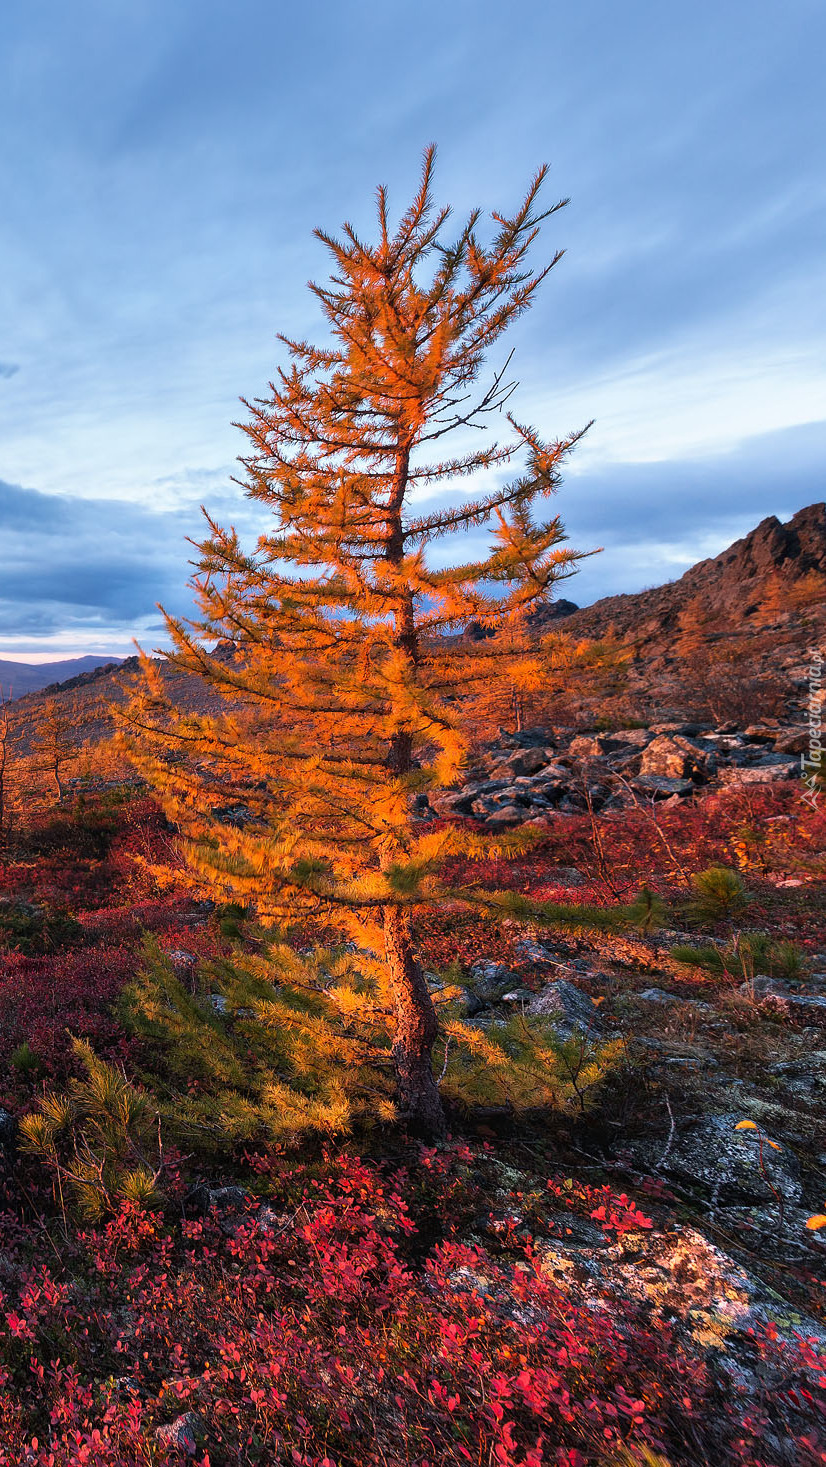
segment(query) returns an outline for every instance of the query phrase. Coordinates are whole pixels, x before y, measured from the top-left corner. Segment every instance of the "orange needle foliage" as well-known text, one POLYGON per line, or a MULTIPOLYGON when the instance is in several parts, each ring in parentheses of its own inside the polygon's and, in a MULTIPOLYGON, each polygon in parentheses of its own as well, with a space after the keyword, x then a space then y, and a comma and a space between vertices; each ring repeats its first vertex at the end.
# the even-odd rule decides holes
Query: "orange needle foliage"
POLYGON ((448 209, 432 206, 433 149, 425 157, 420 189, 393 233, 384 188, 378 190, 378 240, 369 244, 345 223, 341 239, 316 231, 334 259, 332 278, 312 287, 329 325, 328 345, 282 339, 289 358, 264 399, 248 404, 245 494, 272 512, 272 527, 247 554, 235 532, 209 521, 194 580, 201 619, 186 623, 167 617, 174 664, 203 678, 223 699, 218 715, 175 715, 152 677, 128 711, 132 756, 158 788, 165 809, 186 837, 189 859, 213 887, 253 904, 264 921, 285 925, 313 914, 373 955, 374 975, 395 1017, 393 1052, 401 1113, 420 1128, 438 1132, 444 1120, 430 1058, 437 1022, 410 933, 414 908, 443 899, 438 872, 448 855, 483 853, 485 843, 468 831, 430 828, 416 817, 416 795, 457 782, 468 752, 459 700, 494 677, 517 680, 520 637, 497 638, 489 651, 447 639, 471 618, 493 629, 514 628, 576 562, 557 517, 536 521, 532 507, 557 489, 561 462, 579 436, 547 443, 508 413, 506 440, 473 442, 512 394, 504 365, 485 388, 477 386, 487 353, 523 311, 560 255, 536 272, 526 262, 541 222, 560 207, 538 209, 543 167, 513 218, 495 214, 492 241, 482 243, 478 210, 447 240, 448 209), (484 525, 493 539, 474 559, 450 559, 437 542, 484 525), (244 824, 219 823, 211 811, 243 787, 244 824), (480 487, 476 497, 459 501, 456 481, 472 476, 480 487), (232 643, 233 654, 211 650, 217 640, 232 643), (439 458, 451 434, 459 446, 439 458))

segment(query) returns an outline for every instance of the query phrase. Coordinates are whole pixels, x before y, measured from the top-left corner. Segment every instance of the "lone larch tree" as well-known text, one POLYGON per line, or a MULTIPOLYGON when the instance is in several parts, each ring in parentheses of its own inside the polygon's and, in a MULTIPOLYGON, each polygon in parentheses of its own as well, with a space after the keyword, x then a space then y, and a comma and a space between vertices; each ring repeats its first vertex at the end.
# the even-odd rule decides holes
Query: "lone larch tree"
POLYGON ((434 208, 431 193, 434 152, 425 155, 420 188, 395 230, 390 227, 386 190, 377 190, 377 240, 370 244, 348 223, 339 238, 315 231, 334 261, 329 281, 310 285, 330 326, 324 345, 280 337, 288 356, 265 398, 247 404, 244 492, 273 516, 251 552, 210 518, 192 582, 200 610, 197 620, 166 619, 173 665, 203 679, 221 697, 217 713, 175 713, 147 661, 147 681, 126 715, 130 749, 182 833, 190 861, 212 889, 254 905, 262 921, 283 927, 311 919, 362 948, 391 1016, 399 1112, 418 1128, 438 1133, 444 1118, 431 1058, 437 1020, 415 948, 412 922, 417 906, 445 899, 440 871, 450 855, 483 853, 485 841, 471 831, 421 820, 422 794, 458 782, 468 751, 462 700, 493 677, 517 680, 522 641, 509 633, 575 564, 558 517, 535 519, 535 505, 557 489, 562 461, 580 434, 548 443, 504 409, 515 385, 507 380, 508 361, 480 383, 487 354, 526 309, 562 252, 536 270, 527 261, 542 222, 563 206, 539 207, 542 167, 513 217, 493 213, 486 244, 479 209, 448 237, 449 208, 434 208), (470 559, 444 554, 439 541, 473 529, 470 559), (454 635, 471 619, 501 634, 474 645, 454 635), (243 799, 241 818, 220 818, 231 790, 243 799), (505 433, 499 441, 479 436, 496 415, 505 433), (476 497, 460 501, 456 487, 471 477, 476 497))

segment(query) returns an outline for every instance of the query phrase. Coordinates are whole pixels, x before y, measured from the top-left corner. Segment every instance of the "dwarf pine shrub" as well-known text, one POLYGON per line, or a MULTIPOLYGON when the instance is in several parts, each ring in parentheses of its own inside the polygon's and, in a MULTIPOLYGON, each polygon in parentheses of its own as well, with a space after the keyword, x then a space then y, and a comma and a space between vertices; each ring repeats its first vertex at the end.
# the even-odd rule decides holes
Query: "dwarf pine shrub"
POLYGON ((802 949, 792 941, 784 940, 770 945, 768 971, 774 976, 780 977, 791 983, 804 982, 809 972, 809 959, 802 949))
POLYGON ((644 933, 653 931, 666 924, 668 916, 668 910, 665 904, 647 885, 643 885, 632 902, 626 909, 627 920, 644 933))
POLYGON ((41 1067, 41 1061, 27 1041, 23 1041, 10 1055, 10 1064, 20 1075, 35 1076, 41 1067))
POLYGON ((86 1041, 74 1038, 71 1045, 85 1072, 83 1078, 72 1080, 65 1093, 48 1093, 39 1101, 37 1111, 20 1120, 21 1148, 42 1160, 54 1176, 56 1194, 64 1206, 67 1196, 83 1219, 93 1222, 116 1210, 124 1199, 147 1207, 161 1202, 158 1181, 162 1169, 157 1132, 157 1114, 148 1102, 148 1097, 131 1084, 119 1068, 101 1061, 86 1041))
POLYGON ((734 869, 718 865, 713 865, 692 876, 693 899, 688 910, 688 915, 699 923, 705 922, 714 923, 731 919, 742 911, 748 900, 741 876, 734 869))
POLYGON ((714 974, 724 974, 746 981, 761 973, 790 982, 804 982, 809 966, 807 956, 797 944, 787 940, 774 943, 766 933, 738 933, 736 940, 720 945, 709 944, 696 946, 678 945, 671 949, 671 956, 680 962, 693 967, 703 968, 714 974))

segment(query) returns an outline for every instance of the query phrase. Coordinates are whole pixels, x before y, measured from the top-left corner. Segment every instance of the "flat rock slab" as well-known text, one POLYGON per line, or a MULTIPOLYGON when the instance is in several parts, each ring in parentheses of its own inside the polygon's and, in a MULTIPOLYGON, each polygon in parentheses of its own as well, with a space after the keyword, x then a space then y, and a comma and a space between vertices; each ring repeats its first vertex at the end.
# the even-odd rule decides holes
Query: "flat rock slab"
POLYGON ((793 778, 799 773, 799 763, 787 762, 789 763, 747 766, 735 766, 722 769, 719 776, 720 780, 724 785, 747 784, 767 784, 793 778))
MULTIPOLYGON (((768 1143, 775 1139, 757 1129, 737 1131, 738 1123, 749 1118, 743 1112, 731 1112, 708 1117, 677 1136, 662 1163, 663 1170, 691 1184, 700 1184, 719 1198, 721 1204, 728 1200, 773 1202, 779 1193, 786 1203, 797 1203, 802 1195, 799 1171, 794 1154, 784 1147, 778 1150, 768 1143)), ((649 1163, 658 1161, 663 1149, 662 1144, 645 1141, 641 1150, 649 1163)))
POLYGON ((695 786, 690 779, 663 775, 647 774, 636 777, 632 782, 633 788, 639 792, 655 798, 667 798, 674 795, 682 797, 690 795, 694 792, 695 786))

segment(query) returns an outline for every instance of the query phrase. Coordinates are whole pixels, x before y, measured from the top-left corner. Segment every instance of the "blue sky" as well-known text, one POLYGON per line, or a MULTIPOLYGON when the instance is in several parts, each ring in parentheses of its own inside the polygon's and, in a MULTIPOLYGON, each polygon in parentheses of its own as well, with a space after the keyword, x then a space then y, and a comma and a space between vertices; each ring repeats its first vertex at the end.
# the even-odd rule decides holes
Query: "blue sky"
POLYGON ((346 216, 369 228, 374 185, 386 181, 397 208, 407 203, 425 143, 438 142, 437 194, 461 213, 473 205, 510 209, 538 162, 552 164, 549 194, 572 202, 547 228, 546 247, 567 249, 532 313, 513 332, 520 412, 551 438, 596 418, 556 502, 576 547, 605 546, 564 590, 577 602, 670 579, 774 512, 781 518, 826 495, 826 291, 823 55, 826 51, 826 9, 820 0, 704 0, 692 7, 607 0, 392 4, 277 4, 272 0, 73 0, 5 0, 0 35, 0 657, 129 651, 131 636, 158 644, 157 600, 184 607, 189 534, 197 532, 197 504, 253 532, 253 514, 229 481, 241 444, 238 397, 261 394, 277 363, 275 333, 320 335, 320 319, 304 281, 326 267, 312 227, 336 228, 346 216))

